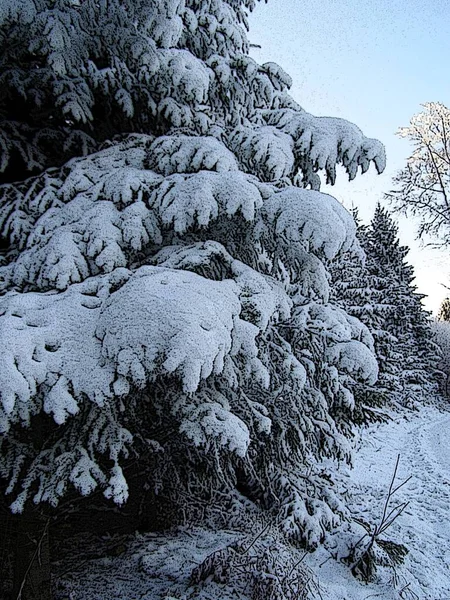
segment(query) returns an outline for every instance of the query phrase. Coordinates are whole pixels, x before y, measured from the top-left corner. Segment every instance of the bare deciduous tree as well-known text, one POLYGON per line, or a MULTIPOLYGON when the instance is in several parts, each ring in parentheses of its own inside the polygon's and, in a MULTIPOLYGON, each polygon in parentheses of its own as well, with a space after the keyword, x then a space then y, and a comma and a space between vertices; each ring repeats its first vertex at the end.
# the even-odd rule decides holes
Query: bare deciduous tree
POLYGON ((450 297, 446 297, 442 302, 438 313, 438 320, 441 321, 450 322, 450 297))
POLYGON ((399 129, 398 135, 409 139, 416 146, 408 159, 406 167, 400 171, 394 179, 396 187, 385 195, 402 214, 420 217, 418 235, 420 239, 428 235, 438 246, 450 246, 450 110, 440 102, 423 103, 424 110, 411 118, 410 125, 399 129))

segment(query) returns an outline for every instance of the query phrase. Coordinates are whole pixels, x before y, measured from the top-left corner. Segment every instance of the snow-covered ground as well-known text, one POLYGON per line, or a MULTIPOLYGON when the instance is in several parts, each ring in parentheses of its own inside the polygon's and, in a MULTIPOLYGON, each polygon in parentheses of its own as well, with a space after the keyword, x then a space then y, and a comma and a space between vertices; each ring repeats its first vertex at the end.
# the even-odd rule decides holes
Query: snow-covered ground
MULTIPOLYGON (((342 557, 364 532, 363 527, 355 523, 344 527, 328 540, 327 546, 310 555, 290 548, 267 530, 251 545, 251 538, 236 531, 209 531, 200 528, 182 529, 168 535, 154 534, 136 535, 124 543, 113 538, 104 540, 103 556, 80 564, 82 557, 74 555, 71 560, 56 565, 60 575, 55 596, 59 600, 150 600, 179 598, 220 600, 235 598, 258 600, 281 598, 340 600, 367 600, 374 598, 389 600, 450 600, 450 413, 428 406, 404 419, 396 417, 390 423, 374 425, 362 431, 353 469, 342 474, 342 484, 347 490, 350 506, 355 518, 372 526, 379 523, 397 459, 400 454, 396 485, 411 476, 410 480, 393 495, 389 508, 409 501, 406 508, 381 537, 406 546, 409 551, 402 565, 378 567, 375 582, 368 584, 360 582, 351 575, 349 566, 332 557, 342 557), (193 570, 203 562, 204 574, 189 582, 193 570), (280 587, 269 586, 271 576, 284 584, 280 587), (240 548, 232 545, 242 541, 240 548), (210 574, 216 572, 215 582, 210 574)), ((261 529, 261 524, 255 524, 255 536, 261 529)))
POLYGON ((408 414, 408 419, 397 418, 392 422, 372 427, 362 431, 360 446, 355 458, 354 468, 349 474, 347 485, 352 495, 352 509, 356 517, 373 524, 379 523, 397 458, 399 454, 398 484, 411 475, 411 480, 392 497, 391 507, 404 502, 409 502, 408 506, 382 537, 404 544, 410 550, 403 565, 394 569, 385 569, 380 575, 381 582, 377 585, 362 585, 349 578, 345 567, 333 561, 329 561, 316 571, 327 591, 326 596, 329 600, 362 600, 368 598, 450 600, 450 414, 431 407, 424 407, 417 413, 408 414))

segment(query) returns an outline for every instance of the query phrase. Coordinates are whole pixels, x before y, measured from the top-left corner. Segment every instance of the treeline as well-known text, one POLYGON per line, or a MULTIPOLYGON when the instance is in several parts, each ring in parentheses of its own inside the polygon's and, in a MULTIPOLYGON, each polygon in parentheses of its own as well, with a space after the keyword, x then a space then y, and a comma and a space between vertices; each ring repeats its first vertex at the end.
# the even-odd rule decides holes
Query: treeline
POLYGON ((419 293, 414 283, 414 269, 407 261, 408 247, 400 245, 397 226, 387 209, 377 204, 374 215, 369 225, 364 225, 359 218, 357 209, 352 210, 357 226, 357 236, 362 252, 354 249, 343 254, 331 266, 332 279, 331 298, 351 315, 357 318, 367 326, 374 339, 374 348, 379 367, 378 380, 372 385, 358 383, 355 388, 356 419, 361 421, 372 420, 382 416, 382 407, 413 407, 416 402, 424 400, 436 391, 436 383, 439 379, 438 367, 441 351, 430 334, 431 314, 424 309, 421 301, 425 296, 419 293))

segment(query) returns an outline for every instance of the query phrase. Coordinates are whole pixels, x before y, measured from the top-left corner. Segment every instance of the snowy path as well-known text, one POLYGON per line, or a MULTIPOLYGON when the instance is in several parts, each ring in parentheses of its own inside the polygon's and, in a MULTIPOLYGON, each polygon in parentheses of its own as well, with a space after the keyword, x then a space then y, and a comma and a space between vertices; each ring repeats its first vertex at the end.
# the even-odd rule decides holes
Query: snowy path
POLYGON ((430 439, 435 453, 438 460, 446 471, 450 473, 450 418, 448 418, 443 421, 440 421, 431 428, 429 439, 430 439))
POLYGON ((370 598, 409 600, 450 600, 450 413, 442 413, 434 408, 427 407, 411 415, 409 420, 398 419, 394 422, 373 427, 362 432, 360 445, 353 470, 349 472, 346 484, 351 494, 355 516, 373 524, 379 522, 398 454, 400 459, 397 481, 401 482, 411 475, 411 480, 394 496, 392 506, 397 503, 409 501, 409 505, 403 513, 386 532, 383 537, 404 544, 409 550, 404 565, 396 570, 396 578, 392 577, 382 585, 364 585, 348 580, 348 574, 335 563, 320 569, 323 588, 328 591, 327 600, 363 600, 370 598))
POLYGON ((450 418, 440 415, 428 424, 415 426, 408 434, 406 446, 407 451, 406 456, 414 478, 408 486, 408 496, 412 499, 403 528, 411 538, 410 570, 412 576, 416 578, 425 593, 423 597, 435 599, 440 598, 450 599, 450 418))

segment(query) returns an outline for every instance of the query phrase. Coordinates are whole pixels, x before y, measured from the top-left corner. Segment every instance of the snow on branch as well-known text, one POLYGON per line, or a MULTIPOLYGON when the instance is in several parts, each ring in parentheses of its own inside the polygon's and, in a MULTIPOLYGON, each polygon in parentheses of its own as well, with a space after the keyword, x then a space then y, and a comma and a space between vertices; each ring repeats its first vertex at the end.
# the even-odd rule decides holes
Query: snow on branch
POLYGON ((219 141, 212 137, 203 137, 179 135, 173 137, 165 136, 158 137, 148 150, 148 157, 149 167, 159 173, 166 176, 175 173, 190 173, 207 170, 220 172, 238 170, 238 166, 235 156, 219 141))
POLYGON ((158 6, 159 10, 154 12, 146 11, 145 20, 145 25, 157 45, 162 48, 168 48, 175 47, 179 41, 183 31, 183 19, 182 10, 185 4, 180 0, 166 0, 158 6))
POLYGON ((301 244, 307 251, 315 253, 322 251, 327 260, 333 258, 338 252, 347 250, 352 246, 356 231, 356 227, 353 219, 346 209, 332 196, 315 191, 298 188, 288 188, 271 196, 264 204, 264 212, 268 222, 273 223, 276 236, 284 239, 287 244, 301 244))
POLYGON ((273 86, 276 90, 281 91, 288 89, 292 86, 292 79, 288 73, 279 65, 273 62, 266 62, 261 66, 261 70, 267 74, 273 86))
POLYGON ((30 178, 20 183, 14 183, 1 186, 0 210, 0 230, 3 237, 8 237, 22 249, 27 245, 28 235, 38 220, 47 211, 58 208, 74 199, 77 195, 82 194, 93 202, 99 199, 112 200, 120 207, 142 198, 143 194, 160 182, 163 178, 143 168, 147 149, 154 137, 145 135, 131 135, 123 142, 115 143, 104 149, 88 156, 72 159, 61 169, 49 169, 39 176, 30 178))
POLYGON ((149 203, 159 215, 163 224, 172 226, 176 232, 183 233, 194 226, 204 227, 220 216, 226 216, 230 217, 240 212, 246 221, 252 221, 263 202, 261 191, 266 191, 259 181, 236 171, 218 173, 207 171, 201 171, 196 174, 187 176, 175 174, 165 178, 164 182, 155 190, 150 199, 149 203))
POLYGON ((350 180, 354 179, 360 166, 362 174, 367 171, 372 160, 379 174, 384 170, 386 161, 384 147, 378 140, 366 138, 358 127, 342 119, 326 117, 315 117, 305 111, 298 111, 290 109, 280 109, 263 112, 267 123, 290 135, 294 141, 294 152, 306 177, 305 184, 313 184, 311 177, 316 170, 325 170, 327 177, 327 183, 334 184, 336 176, 336 164, 342 164, 347 172, 350 180))
POLYGON ((378 376, 378 363, 372 351, 360 342, 353 340, 333 345, 328 351, 327 358, 332 365, 338 365, 343 372, 352 376, 355 380, 364 381, 370 384, 374 384, 377 380, 378 376))
POLYGON ((245 171, 258 175, 262 181, 276 181, 290 176, 294 166, 293 141, 291 137, 274 127, 267 126, 256 129, 240 127, 233 131, 228 140, 229 146, 238 158, 245 171))
POLYGON ((250 441, 250 434, 247 426, 241 419, 225 408, 216 402, 208 402, 198 406, 192 405, 187 405, 183 412, 183 416, 180 427, 180 431, 197 446, 202 446, 207 448, 211 439, 217 440, 220 446, 234 452, 241 457, 245 457, 250 441))
POLYGON ((275 323, 279 320, 288 318, 292 307, 292 303, 282 284, 271 277, 258 272, 247 265, 233 258, 227 251, 223 245, 213 241, 207 241, 185 246, 167 246, 152 258, 152 262, 159 266, 169 268, 193 271, 207 278, 220 280, 226 278, 234 280, 239 291, 239 297, 241 304, 241 316, 250 321, 262 331, 266 330, 270 323, 275 323))
POLYGON ((121 425, 117 408, 113 404, 100 407, 93 404, 64 427, 64 434, 52 445, 44 447, 34 455, 25 444, 21 444, 10 435, 0 436, 0 446, 5 452, 0 455, 0 471, 11 477, 8 493, 12 493, 21 474, 21 491, 11 505, 12 513, 22 513, 26 501, 32 494, 34 503, 46 502, 56 507, 70 484, 82 495, 88 495, 100 487, 105 497, 110 498, 117 504, 122 504, 128 499, 128 486, 119 462, 120 458, 128 456, 129 448, 133 440, 131 433, 121 425), (112 461, 112 466, 108 468, 97 460, 99 453, 112 461), (29 463, 26 472, 23 467, 25 462, 29 463))
POLYGON ((246 2, 225 0, 220 2, 196 3, 195 14, 185 12, 186 27, 184 33, 185 43, 195 55, 206 59, 212 54, 216 53, 228 58, 237 54, 248 54, 248 44, 242 24, 248 29, 245 10, 243 6, 250 3, 246 2))
POLYGON ((5 23, 10 22, 17 22, 29 25, 32 23, 36 15, 36 8, 35 3, 31 0, 4 0, 0 6, 0 26, 4 26, 5 23))
MULTIPOLYGON (((1 427, 5 432, 11 423, 29 424, 30 416, 38 410, 37 399, 41 390, 45 389, 43 409, 59 423, 78 412, 85 398, 100 406, 114 397, 127 395, 131 386, 144 387, 157 376, 175 374, 181 381, 185 392, 193 392, 198 388, 200 381, 223 371, 226 357, 240 355, 249 365, 249 373, 259 371, 261 377, 267 381, 267 374, 257 358, 258 352, 255 341, 260 328, 239 318, 242 308, 239 285, 231 280, 213 281, 191 272, 157 267, 141 267, 134 274, 124 269, 117 269, 111 275, 90 279, 59 294, 8 293, 0 301, 0 323, 4 349, 1 359, 0 382, 2 408, 1 427)), ((285 316, 289 306, 287 298, 282 302, 282 291, 261 280, 251 284, 242 266, 245 289, 249 296, 253 285, 255 295, 259 293, 269 298, 269 312, 264 312, 262 300, 255 301, 261 313, 260 322, 283 310, 285 316)))
POLYGON ((185 391, 195 391, 201 379, 222 371, 225 357, 231 350, 233 339, 234 320, 239 318, 240 306, 235 285, 229 281, 221 282, 209 281, 192 273, 155 267, 141 267, 124 286, 113 294, 103 307, 95 334, 102 340, 102 355, 114 364, 121 382, 125 379, 143 388, 150 376, 158 374, 158 362, 161 372, 168 374, 177 372, 182 380, 185 391))
POLYGON ((50 209, 39 219, 28 237, 27 248, 19 255, 18 259, 2 269, 5 277, 17 285, 29 284, 42 290, 54 287, 59 290, 65 289, 72 283, 80 282, 92 275, 101 272, 109 272, 118 267, 128 266, 128 251, 137 251, 150 242, 158 244, 161 240, 161 233, 157 222, 152 212, 147 209, 143 202, 136 201, 120 211, 112 202, 105 200, 94 201, 81 194, 58 210, 50 209))
POLYGON ((321 339, 324 345, 321 361, 327 371, 330 382, 334 381, 335 391, 340 390, 340 397, 351 410, 354 405, 352 392, 344 386, 346 376, 350 377, 352 382, 366 382, 373 384, 378 378, 378 365, 374 353, 374 340, 367 327, 355 318, 350 316, 343 310, 335 306, 314 302, 310 302, 301 306, 297 306, 292 312, 288 326, 296 330, 299 335, 311 335, 321 339), (339 371, 344 377, 337 376, 339 371))
POLYGON ((319 304, 313 302, 298 310, 302 312, 307 321, 310 330, 325 337, 330 341, 334 343, 346 342, 352 339, 359 341, 372 350, 374 343, 373 338, 366 326, 357 319, 349 315, 342 309, 335 306, 319 304))
POLYGON ((82 159, 71 160, 60 172, 48 172, 20 184, 3 186, 1 231, 23 249, 19 256, 1 269, 5 282, 42 290, 54 288, 61 290, 90 276, 128 266, 135 253, 162 242, 163 230, 173 229, 178 233, 185 233, 195 227, 205 228, 220 217, 228 218, 238 214, 246 221, 253 221, 263 202, 274 191, 255 178, 238 171, 234 156, 217 140, 210 137, 203 148, 204 138, 162 138, 154 147, 149 136, 132 136, 130 139, 82 159), (191 170, 195 173, 174 174, 164 177, 143 166, 149 155, 161 171, 191 170))
POLYGON ((156 76, 156 91, 164 97, 168 96, 183 103, 188 102, 188 103, 197 104, 206 102, 213 73, 203 62, 195 57, 186 50, 171 49, 161 50, 157 53, 161 63, 161 67, 156 76))
POLYGON ((255 231, 257 238, 268 251, 275 254, 289 268, 292 282, 296 284, 305 298, 313 291, 324 300, 328 299, 328 285, 327 276, 321 258, 332 259, 340 252, 349 249, 354 244, 356 227, 352 217, 338 201, 331 196, 314 191, 291 187, 273 194, 264 202, 263 209, 258 213, 255 231))

